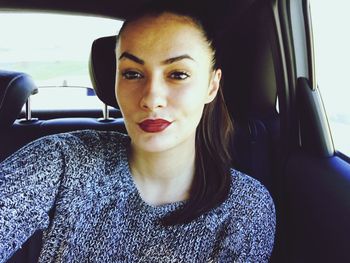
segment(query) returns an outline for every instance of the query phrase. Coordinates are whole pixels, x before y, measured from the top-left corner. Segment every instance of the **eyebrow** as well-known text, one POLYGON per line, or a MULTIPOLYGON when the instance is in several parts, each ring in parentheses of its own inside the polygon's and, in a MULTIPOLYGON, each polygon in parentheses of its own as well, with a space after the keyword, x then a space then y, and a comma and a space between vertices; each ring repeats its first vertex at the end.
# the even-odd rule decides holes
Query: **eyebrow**
POLYGON ((123 58, 127 58, 139 64, 144 65, 145 63, 144 61, 136 56, 131 54, 127 52, 123 52, 119 58, 120 61, 123 58))
MULTIPOLYGON (((119 60, 126 58, 131 60, 139 64, 143 65, 145 64, 144 60, 143 60, 132 54, 128 52, 123 52, 119 58, 119 60)), ((192 57, 186 54, 185 54, 183 55, 182 55, 170 58, 163 61, 162 64, 169 64, 185 59, 189 59, 195 61, 192 57)))
POLYGON ((167 59, 162 63, 165 64, 169 64, 179 61, 179 60, 188 59, 195 61, 192 57, 186 54, 183 55, 167 59))

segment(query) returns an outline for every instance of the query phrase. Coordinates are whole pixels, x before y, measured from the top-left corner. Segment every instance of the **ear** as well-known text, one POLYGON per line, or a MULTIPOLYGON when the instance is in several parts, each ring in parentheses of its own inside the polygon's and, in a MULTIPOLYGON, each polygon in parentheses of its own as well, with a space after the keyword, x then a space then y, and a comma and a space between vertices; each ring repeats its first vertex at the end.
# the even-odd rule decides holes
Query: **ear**
POLYGON ((220 82, 222 74, 222 73, 221 69, 216 69, 213 73, 211 77, 211 79, 209 85, 208 93, 207 97, 206 104, 212 102, 215 98, 217 94, 220 87, 220 82))

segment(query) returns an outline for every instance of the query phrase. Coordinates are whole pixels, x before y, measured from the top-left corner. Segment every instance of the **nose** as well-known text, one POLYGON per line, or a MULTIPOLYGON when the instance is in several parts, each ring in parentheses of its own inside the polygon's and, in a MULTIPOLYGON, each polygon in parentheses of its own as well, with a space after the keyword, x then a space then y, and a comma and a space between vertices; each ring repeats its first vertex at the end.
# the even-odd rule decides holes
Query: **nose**
POLYGON ((167 104, 166 93, 166 87, 162 80, 158 78, 154 77, 149 79, 148 79, 144 85, 142 97, 140 103, 141 108, 145 109, 146 110, 153 111, 160 108, 164 108, 167 104))

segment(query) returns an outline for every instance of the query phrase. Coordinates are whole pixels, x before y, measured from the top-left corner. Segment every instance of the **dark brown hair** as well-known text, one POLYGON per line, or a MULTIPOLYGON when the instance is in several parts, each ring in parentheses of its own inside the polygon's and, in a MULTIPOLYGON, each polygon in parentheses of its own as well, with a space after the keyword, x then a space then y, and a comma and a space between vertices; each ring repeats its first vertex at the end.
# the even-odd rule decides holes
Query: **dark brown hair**
MULTIPOLYGON (((162 225, 171 225, 187 223, 193 220, 221 204, 227 197, 230 191, 231 179, 230 166, 231 168, 231 157, 229 151, 230 140, 232 139, 233 125, 225 103, 222 88, 221 86, 216 97, 211 103, 205 105, 202 117, 196 131, 195 152, 195 167, 194 178, 191 186, 190 197, 182 208, 173 212, 161 219, 162 225)), ((146 16, 156 17, 164 13, 170 13, 188 18, 195 24, 202 33, 210 47, 213 55, 212 62, 212 70, 219 69, 219 63, 217 57, 217 47, 213 31, 207 26, 211 23, 202 18, 201 14, 197 12, 186 4, 182 5, 177 1, 165 1, 163 0, 154 2, 138 10, 128 17, 120 30, 119 35, 122 34, 124 28, 130 23, 146 16), (182 6, 186 6, 185 10, 182 6)))

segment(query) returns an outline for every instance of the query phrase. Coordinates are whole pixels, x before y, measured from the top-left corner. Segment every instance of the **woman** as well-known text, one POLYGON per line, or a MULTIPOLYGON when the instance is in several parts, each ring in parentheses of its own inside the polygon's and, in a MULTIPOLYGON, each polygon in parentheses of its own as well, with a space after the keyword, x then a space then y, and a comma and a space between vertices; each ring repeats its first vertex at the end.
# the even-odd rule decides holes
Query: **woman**
POLYGON ((124 118, 129 137, 113 132, 81 131, 45 137, 28 145, 0 164, 0 262, 5 262, 25 241, 36 229, 45 229, 43 246, 39 262, 267 262, 273 246, 275 226, 275 215, 273 202, 267 190, 257 181, 231 168, 227 147, 232 128, 220 88, 222 73, 216 60, 215 43, 199 20, 195 17, 179 10, 166 8, 159 10, 144 10, 127 21, 121 30, 116 49, 117 68, 116 81, 116 96, 124 118))

